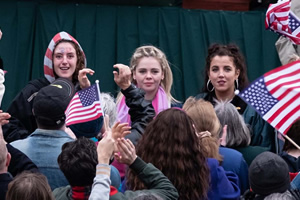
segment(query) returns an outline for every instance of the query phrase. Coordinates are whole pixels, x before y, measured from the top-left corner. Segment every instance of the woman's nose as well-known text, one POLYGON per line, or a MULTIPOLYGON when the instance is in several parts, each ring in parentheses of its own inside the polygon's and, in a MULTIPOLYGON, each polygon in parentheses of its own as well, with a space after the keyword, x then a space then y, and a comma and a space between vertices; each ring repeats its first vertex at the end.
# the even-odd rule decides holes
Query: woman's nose
POLYGON ((62 61, 63 63, 67 63, 67 56, 63 56, 63 60, 62 61))
POLYGON ((152 78, 151 72, 147 72, 146 74, 146 78, 152 78))
POLYGON ((224 77, 224 73, 223 70, 220 70, 218 76, 220 77, 224 77))

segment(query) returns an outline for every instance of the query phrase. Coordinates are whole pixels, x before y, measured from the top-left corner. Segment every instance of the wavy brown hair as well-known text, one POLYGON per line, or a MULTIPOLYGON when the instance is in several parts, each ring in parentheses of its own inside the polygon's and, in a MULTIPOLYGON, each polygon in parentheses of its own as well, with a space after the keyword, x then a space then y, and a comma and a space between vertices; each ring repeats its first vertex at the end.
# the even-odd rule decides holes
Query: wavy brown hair
POLYGON ((206 154, 203 154, 207 157, 217 159, 220 164, 223 160, 222 156, 219 153, 219 135, 221 128, 221 126, 212 104, 202 99, 198 99, 198 100, 193 97, 189 97, 186 101, 183 106, 183 110, 191 117, 194 122, 194 126, 195 126, 197 132, 209 131, 212 135, 208 137, 199 138, 199 142, 201 143, 202 151, 206 154))
MULTIPOLYGON (((177 109, 168 109, 158 114, 156 118, 151 122, 148 125, 143 135, 136 148, 137 154, 139 156, 146 162, 151 163, 165 174, 177 189, 181 200, 192 199, 202 199, 207 197, 207 193, 209 189, 209 169, 204 154, 200 149, 198 140, 194 129, 192 120, 184 111, 177 109)), ((133 171, 128 170, 127 177, 127 187, 134 190, 146 189, 144 185, 133 171)))
MULTIPOLYGON (((72 78, 72 82, 74 83, 78 82, 78 75, 80 70, 84 68, 85 68, 85 56, 83 52, 80 48, 78 44, 71 40, 64 39, 60 39, 55 45, 53 51, 54 52, 56 48, 60 43, 70 43, 74 48, 76 52, 77 60, 75 72, 73 74, 72 78)), ((52 65, 55 78, 59 78, 55 72, 54 69, 54 65, 53 67, 52 65)), ((54 53, 52 55, 52 61, 53 59, 54 53)))
POLYGON ((240 73, 238 78, 238 82, 239 84, 238 88, 241 92, 249 83, 249 82, 247 74, 247 70, 245 60, 238 46, 234 44, 223 45, 221 44, 214 44, 210 46, 208 50, 208 54, 206 58, 205 72, 204 77, 205 75, 204 83, 203 92, 209 92, 207 88, 207 83, 209 79, 208 74, 209 74, 210 66, 212 59, 216 56, 228 56, 233 58, 233 62, 235 67, 240 70, 240 73))

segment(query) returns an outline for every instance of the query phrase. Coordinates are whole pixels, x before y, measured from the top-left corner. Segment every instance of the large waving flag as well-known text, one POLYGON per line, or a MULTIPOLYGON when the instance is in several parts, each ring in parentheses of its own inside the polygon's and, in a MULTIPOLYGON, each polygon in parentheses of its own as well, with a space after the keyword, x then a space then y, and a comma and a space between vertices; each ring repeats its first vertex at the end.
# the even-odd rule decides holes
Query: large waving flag
POLYGON ((286 134, 293 122, 300 118, 300 60, 280 67, 270 71, 266 73, 262 76, 255 80, 249 87, 242 91, 239 95, 245 102, 254 107, 257 112, 268 122, 281 133, 286 134))
POLYGON ((291 41, 295 44, 300 44, 300 19, 290 10, 291 6, 291 4, 290 0, 280 0, 275 4, 270 4, 270 5, 266 13, 265 25, 266 29, 270 29, 291 39, 291 41))
POLYGON ((96 81, 96 83, 92 85, 88 88, 78 91, 74 96, 70 102, 65 112, 66 118, 66 125, 68 126, 74 124, 91 121, 103 116, 102 108, 100 98, 100 91, 98 81, 96 81))

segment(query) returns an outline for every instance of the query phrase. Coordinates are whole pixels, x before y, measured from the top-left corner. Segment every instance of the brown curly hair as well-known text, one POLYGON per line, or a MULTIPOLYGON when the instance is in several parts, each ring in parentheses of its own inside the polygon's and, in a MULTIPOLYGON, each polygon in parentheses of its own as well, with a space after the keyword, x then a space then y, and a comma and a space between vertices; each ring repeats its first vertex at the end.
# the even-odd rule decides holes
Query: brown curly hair
MULTIPOLYGON (((207 197, 207 193, 209 189, 209 169, 205 157, 199 148, 199 144, 193 125, 192 119, 182 110, 172 108, 161 112, 157 116, 153 121, 149 123, 143 135, 136 148, 137 154, 139 156, 146 162, 151 163, 165 174, 177 189, 181 200, 192 199, 203 199, 207 197)), ((138 190, 145 189, 144 185, 138 178, 134 172, 129 169, 127 173, 127 187, 133 190, 138 190)))
POLYGON ((203 90, 203 92, 209 92, 207 88, 207 83, 209 79, 208 75, 210 70, 210 66, 212 59, 216 56, 228 56, 233 58, 233 62, 236 68, 236 69, 240 70, 240 73, 238 79, 239 87, 237 88, 241 91, 246 87, 248 86, 249 82, 247 74, 247 70, 245 61, 244 57, 241 52, 237 45, 233 44, 224 45, 220 44, 214 44, 210 46, 208 50, 208 54, 206 58, 205 72, 204 77, 205 75, 203 90))
MULTIPOLYGON (((60 39, 55 45, 53 49, 53 53, 55 51, 56 47, 61 43, 70 43, 74 48, 76 52, 77 60, 76 68, 74 74, 73 72, 72 79, 73 83, 79 82, 78 81, 78 74, 81 69, 85 68, 85 56, 83 52, 80 48, 78 44, 71 40, 64 39, 60 39)), ((53 67, 52 65, 55 78, 59 78, 55 72, 54 69, 54 65, 53 67)), ((52 61, 53 59, 54 53, 52 55, 52 61)))

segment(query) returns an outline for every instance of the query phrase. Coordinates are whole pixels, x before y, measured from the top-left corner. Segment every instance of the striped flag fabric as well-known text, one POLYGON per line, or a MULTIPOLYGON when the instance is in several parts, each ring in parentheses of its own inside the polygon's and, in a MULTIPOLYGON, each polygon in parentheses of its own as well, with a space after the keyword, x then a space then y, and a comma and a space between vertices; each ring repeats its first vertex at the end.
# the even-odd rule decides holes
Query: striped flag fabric
POLYGON ((283 1, 279 1, 275 4, 270 4, 270 5, 266 13, 265 26, 266 29, 269 29, 287 37, 291 39, 291 41, 295 44, 300 44, 300 19, 290 10, 291 6, 291 4, 290 0, 281 0, 283 1))
POLYGON ((103 116, 102 108, 100 98, 100 91, 98 82, 96 80, 96 83, 85 89, 78 91, 74 96, 70 102, 65 112, 66 118, 66 125, 69 126, 73 124, 76 124, 91 121, 103 116))
POLYGON ((300 118, 300 61, 296 61, 272 70, 266 73, 262 76, 255 80, 249 87, 242 91, 239 95, 245 102, 253 107, 262 117, 262 118, 268 122, 276 129, 281 133, 286 134, 291 125, 298 119, 300 118))

